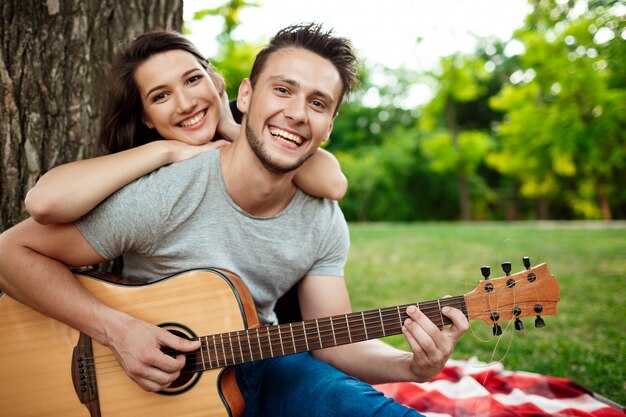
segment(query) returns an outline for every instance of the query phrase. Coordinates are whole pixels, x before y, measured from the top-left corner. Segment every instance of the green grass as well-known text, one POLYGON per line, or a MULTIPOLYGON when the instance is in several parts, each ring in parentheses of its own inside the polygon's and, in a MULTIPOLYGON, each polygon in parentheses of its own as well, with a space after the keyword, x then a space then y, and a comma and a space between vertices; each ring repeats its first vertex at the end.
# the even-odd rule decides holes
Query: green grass
MULTIPOLYGON (((500 266, 503 261, 512 261, 512 273, 523 270, 521 258, 529 255, 532 265, 547 262, 551 273, 557 277, 561 288, 561 300, 558 305, 558 316, 545 316, 546 328, 535 328, 533 318, 523 318, 525 329, 521 332, 509 327, 500 338, 492 337, 490 326, 480 321, 473 321, 471 328, 459 343, 452 357, 461 359, 475 356, 482 361, 501 360, 507 369, 534 372, 571 379, 620 404, 626 404, 626 385, 624 377, 626 310, 622 297, 626 291, 626 226, 622 224, 584 223, 454 223, 350 224, 352 244, 346 274, 354 310, 360 310, 435 299, 447 295, 460 295, 471 291, 482 277, 479 267, 490 264, 492 278, 504 275, 500 266)), ((391 336, 385 341, 402 348, 408 348, 402 336, 391 336)))

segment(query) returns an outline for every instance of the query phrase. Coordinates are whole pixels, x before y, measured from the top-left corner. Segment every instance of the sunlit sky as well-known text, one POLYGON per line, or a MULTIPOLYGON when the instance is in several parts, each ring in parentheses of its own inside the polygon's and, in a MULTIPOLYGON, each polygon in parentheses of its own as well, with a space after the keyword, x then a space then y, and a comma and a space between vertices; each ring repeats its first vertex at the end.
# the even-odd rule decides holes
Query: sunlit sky
MULTIPOLYGON (((521 26, 530 8, 525 0, 317 0, 256 0, 261 6, 257 8, 247 8, 240 14, 241 24, 233 34, 236 39, 264 42, 280 29, 294 23, 316 21, 328 28, 333 28, 336 34, 350 38, 360 58, 369 65, 377 63, 393 69, 401 65, 418 70, 429 70, 434 68, 441 57, 457 52, 472 52, 476 45, 476 37, 496 37, 503 40, 510 40, 513 30, 521 26)), ((222 19, 209 16, 200 21, 191 21, 194 12, 200 9, 215 7, 223 4, 226 0, 184 0, 184 18, 191 33, 189 37, 209 59, 217 52, 216 36, 222 28, 222 19)), ((428 93, 423 85, 422 91, 417 91, 418 101, 424 101, 428 93)))

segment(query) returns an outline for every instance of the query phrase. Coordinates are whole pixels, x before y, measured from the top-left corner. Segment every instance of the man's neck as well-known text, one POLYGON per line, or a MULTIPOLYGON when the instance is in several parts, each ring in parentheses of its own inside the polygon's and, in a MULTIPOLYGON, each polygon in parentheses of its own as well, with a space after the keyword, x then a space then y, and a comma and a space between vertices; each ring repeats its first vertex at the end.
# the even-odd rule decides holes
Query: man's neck
POLYGON ((221 158, 222 172, 227 192, 236 204, 242 209, 251 215, 258 217, 271 217, 276 215, 286 208, 295 194, 296 188, 293 182, 294 172, 286 174, 274 174, 267 170, 256 157, 248 145, 245 137, 240 136, 234 143, 221 149, 221 158))

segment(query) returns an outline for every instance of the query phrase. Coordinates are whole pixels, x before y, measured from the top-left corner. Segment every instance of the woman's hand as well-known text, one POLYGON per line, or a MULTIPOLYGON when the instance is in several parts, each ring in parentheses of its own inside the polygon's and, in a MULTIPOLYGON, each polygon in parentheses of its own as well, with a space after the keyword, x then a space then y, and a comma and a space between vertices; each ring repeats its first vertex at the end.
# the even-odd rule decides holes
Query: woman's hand
POLYGON ((203 145, 191 145, 175 140, 162 141, 168 148, 169 155, 168 159, 170 163, 178 162, 193 158, 206 151, 219 148, 224 146, 230 144, 230 141, 219 139, 221 140, 215 140, 203 145))

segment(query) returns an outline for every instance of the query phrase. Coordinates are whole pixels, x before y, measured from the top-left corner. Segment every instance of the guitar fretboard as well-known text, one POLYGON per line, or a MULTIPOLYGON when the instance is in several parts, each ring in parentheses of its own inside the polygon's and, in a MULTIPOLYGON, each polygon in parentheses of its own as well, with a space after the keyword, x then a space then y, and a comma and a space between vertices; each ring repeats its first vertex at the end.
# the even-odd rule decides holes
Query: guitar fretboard
MULTIPOLYGON (((192 366, 198 371, 212 369, 280 356, 326 348, 380 338, 401 333, 403 324, 407 318, 406 309, 410 304, 396 306, 286 324, 266 326, 244 330, 199 337, 201 347, 192 366)), ((463 295, 414 304, 439 327, 452 323, 449 319, 441 314, 441 309, 445 306, 455 307, 468 316, 463 295)))

